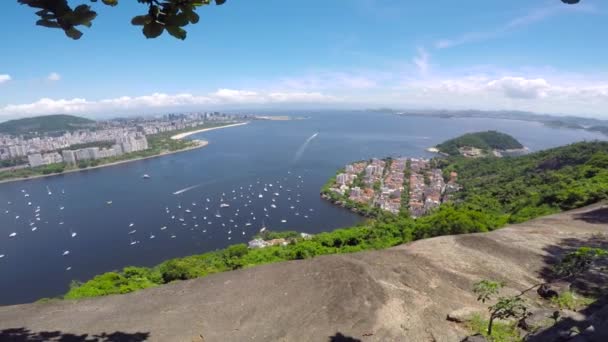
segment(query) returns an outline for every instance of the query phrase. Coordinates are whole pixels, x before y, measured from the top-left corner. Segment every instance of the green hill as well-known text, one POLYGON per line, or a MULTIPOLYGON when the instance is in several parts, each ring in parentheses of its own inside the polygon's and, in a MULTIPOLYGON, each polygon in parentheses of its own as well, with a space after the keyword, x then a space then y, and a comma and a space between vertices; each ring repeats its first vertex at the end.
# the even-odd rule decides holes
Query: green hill
POLYGON ((12 120, 0 123, 0 133, 14 135, 20 135, 49 134, 75 130, 83 128, 91 128, 96 121, 76 116, 59 114, 57 115, 50 115, 27 118, 12 120))
POLYGON ((484 132, 468 133, 456 138, 448 140, 436 146, 437 149, 441 152, 450 155, 458 155, 460 147, 473 147, 488 152, 492 150, 501 150, 518 149, 523 148, 523 145, 513 137, 507 134, 495 131, 486 131, 484 132))

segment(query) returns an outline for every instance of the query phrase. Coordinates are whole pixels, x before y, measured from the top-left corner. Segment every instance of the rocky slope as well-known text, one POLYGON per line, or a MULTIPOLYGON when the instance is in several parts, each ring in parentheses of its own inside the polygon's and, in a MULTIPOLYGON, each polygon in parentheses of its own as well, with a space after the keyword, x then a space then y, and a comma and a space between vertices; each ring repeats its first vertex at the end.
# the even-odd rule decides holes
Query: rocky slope
POLYGON ((579 245, 604 244, 608 241, 608 210, 596 205, 574 211, 542 218, 489 233, 441 237, 419 241, 385 250, 352 254, 319 257, 309 260, 280 263, 220 274, 123 295, 75 301, 64 301, 0 307, 0 340, 33 341, 51 340, 100 341, 353 341, 458 341, 467 334, 462 325, 446 320, 447 313, 466 307, 485 311, 471 292, 472 283, 483 278, 506 281, 510 290, 526 288, 541 281, 543 272, 555 258, 579 245))

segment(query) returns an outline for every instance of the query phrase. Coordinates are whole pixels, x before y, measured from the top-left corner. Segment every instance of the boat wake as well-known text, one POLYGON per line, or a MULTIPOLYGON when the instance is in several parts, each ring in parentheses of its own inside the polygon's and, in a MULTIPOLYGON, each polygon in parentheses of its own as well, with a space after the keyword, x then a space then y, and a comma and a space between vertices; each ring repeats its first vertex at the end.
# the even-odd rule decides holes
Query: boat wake
POLYGON ((305 141, 295 154, 293 161, 293 163, 294 163, 298 162, 301 157, 312 140, 316 138, 319 134, 319 132, 316 132, 305 141))
POLYGON ((205 183, 202 183, 195 185, 182 189, 178 190, 174 192, 173 191, 173 195, 178 195, 194 189, 199 187, 203 185, 205 183))

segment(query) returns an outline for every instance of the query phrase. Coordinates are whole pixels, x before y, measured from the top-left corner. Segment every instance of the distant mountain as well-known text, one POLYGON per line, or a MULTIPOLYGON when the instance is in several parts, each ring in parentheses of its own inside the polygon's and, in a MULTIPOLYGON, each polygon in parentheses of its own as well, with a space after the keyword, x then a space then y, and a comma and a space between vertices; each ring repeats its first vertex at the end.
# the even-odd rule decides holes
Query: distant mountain
POLYGON ((93 127, 95 121, 77 116, 58 114, 12 120, 0 123, 0 134, 21 135, 40 135, 71 131, 78 129, 93 127))
POLYGON ((495 150, 503 151, 506 150, 519 149, 523 148, 523 145, 513 137, 507 134, 495 131, 486 131, 484 132, 468 133, 453 139, 448 140, 436 146, 439 151, 451 155, 457 155, 461 153, 459 149, 464 147, 471 148, 476 148, 488 152, 495 150))

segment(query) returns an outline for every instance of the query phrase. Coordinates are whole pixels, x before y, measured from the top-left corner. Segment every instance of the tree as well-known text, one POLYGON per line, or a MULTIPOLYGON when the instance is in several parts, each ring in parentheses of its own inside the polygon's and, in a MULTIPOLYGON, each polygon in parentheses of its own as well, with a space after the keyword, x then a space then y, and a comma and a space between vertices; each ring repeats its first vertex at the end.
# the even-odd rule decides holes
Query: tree
MULTIPOLYGON (((216 5, 223 5, 227 0, 136 0, 142 4, 148 6, 148 12, 134 17, 131 22, 133 25, 142 26, 142 31, 146 38, 155 38, 161 35, 165 30, 174 37, 182 40, 186 38, 187 32, 182 28, 190 24, 197 24, 200 16, 195 12, 198 7, 210 4, 214 1, 216 5)), ((36 23, 36 25, 52 28, 58 28, 63 30, 67 36, 76 40, 81 38, 82 32, 76 27, 81 26, 91 27, 93 20, 97 17, 97 13, 88 4, 81 4, 73 8, 68 4, 68 0, 16 0, 21 4, 34 8, 39 9, 36 13, 40 18, 36 23)), ((105 5, 114 7, 118 5, 118 0, 100 0, 105 5)), ((581 0, 560 0, 566 4, 577 4, 581 0)), ((99 0, 88 0, 90 2, 95 3, 99 0)))
MULTIPOLYGON (((187 32, 182 28, 190 24, 197 24, 200 16, 195 12, 199 7, 207 5, 213 2, 218 5, 224 4, 226 0, 136 0, 140 3, 148 7, 147 13, 133 17, 131 23, 138 26, 142 26, 142 32, 148 38, 155 38, 161 35, 165 30, 174 37, 182 40, 186 38, 187 32)), ((39 9, 36 13, 40 18, 35 25, 62 29, 68 37, 77 40, 82 36, 82 32, 76 27, 80 26, 91 27, 93 20, 97 17, 97 13, 88 4, 81 4, 73 8, 68 4, 68 0, 18 0, 18 3, 34 8, 39 9)), ((105 6, 118 6, 118 0, 100 0, 105 6)), ((99 2, 96 0, 87 0, 93 3, 99 2)))
MULTIPOLYGON (((516 296, 498 297, 496 303, 488 308, 490 315, 487 330, 488 336, 492 336, 492 329, 494 320, 498 319, 519 318, 525 317, 527 313, 527 307, 521 295, 516 296)), ((504 285, 505 283, 487 280, 482 280, 479 282, 474 284, 473 292, 478 295, 477 299, 483 303, 487 300, 490 300, 493 296, 497 294, 504 285)))

